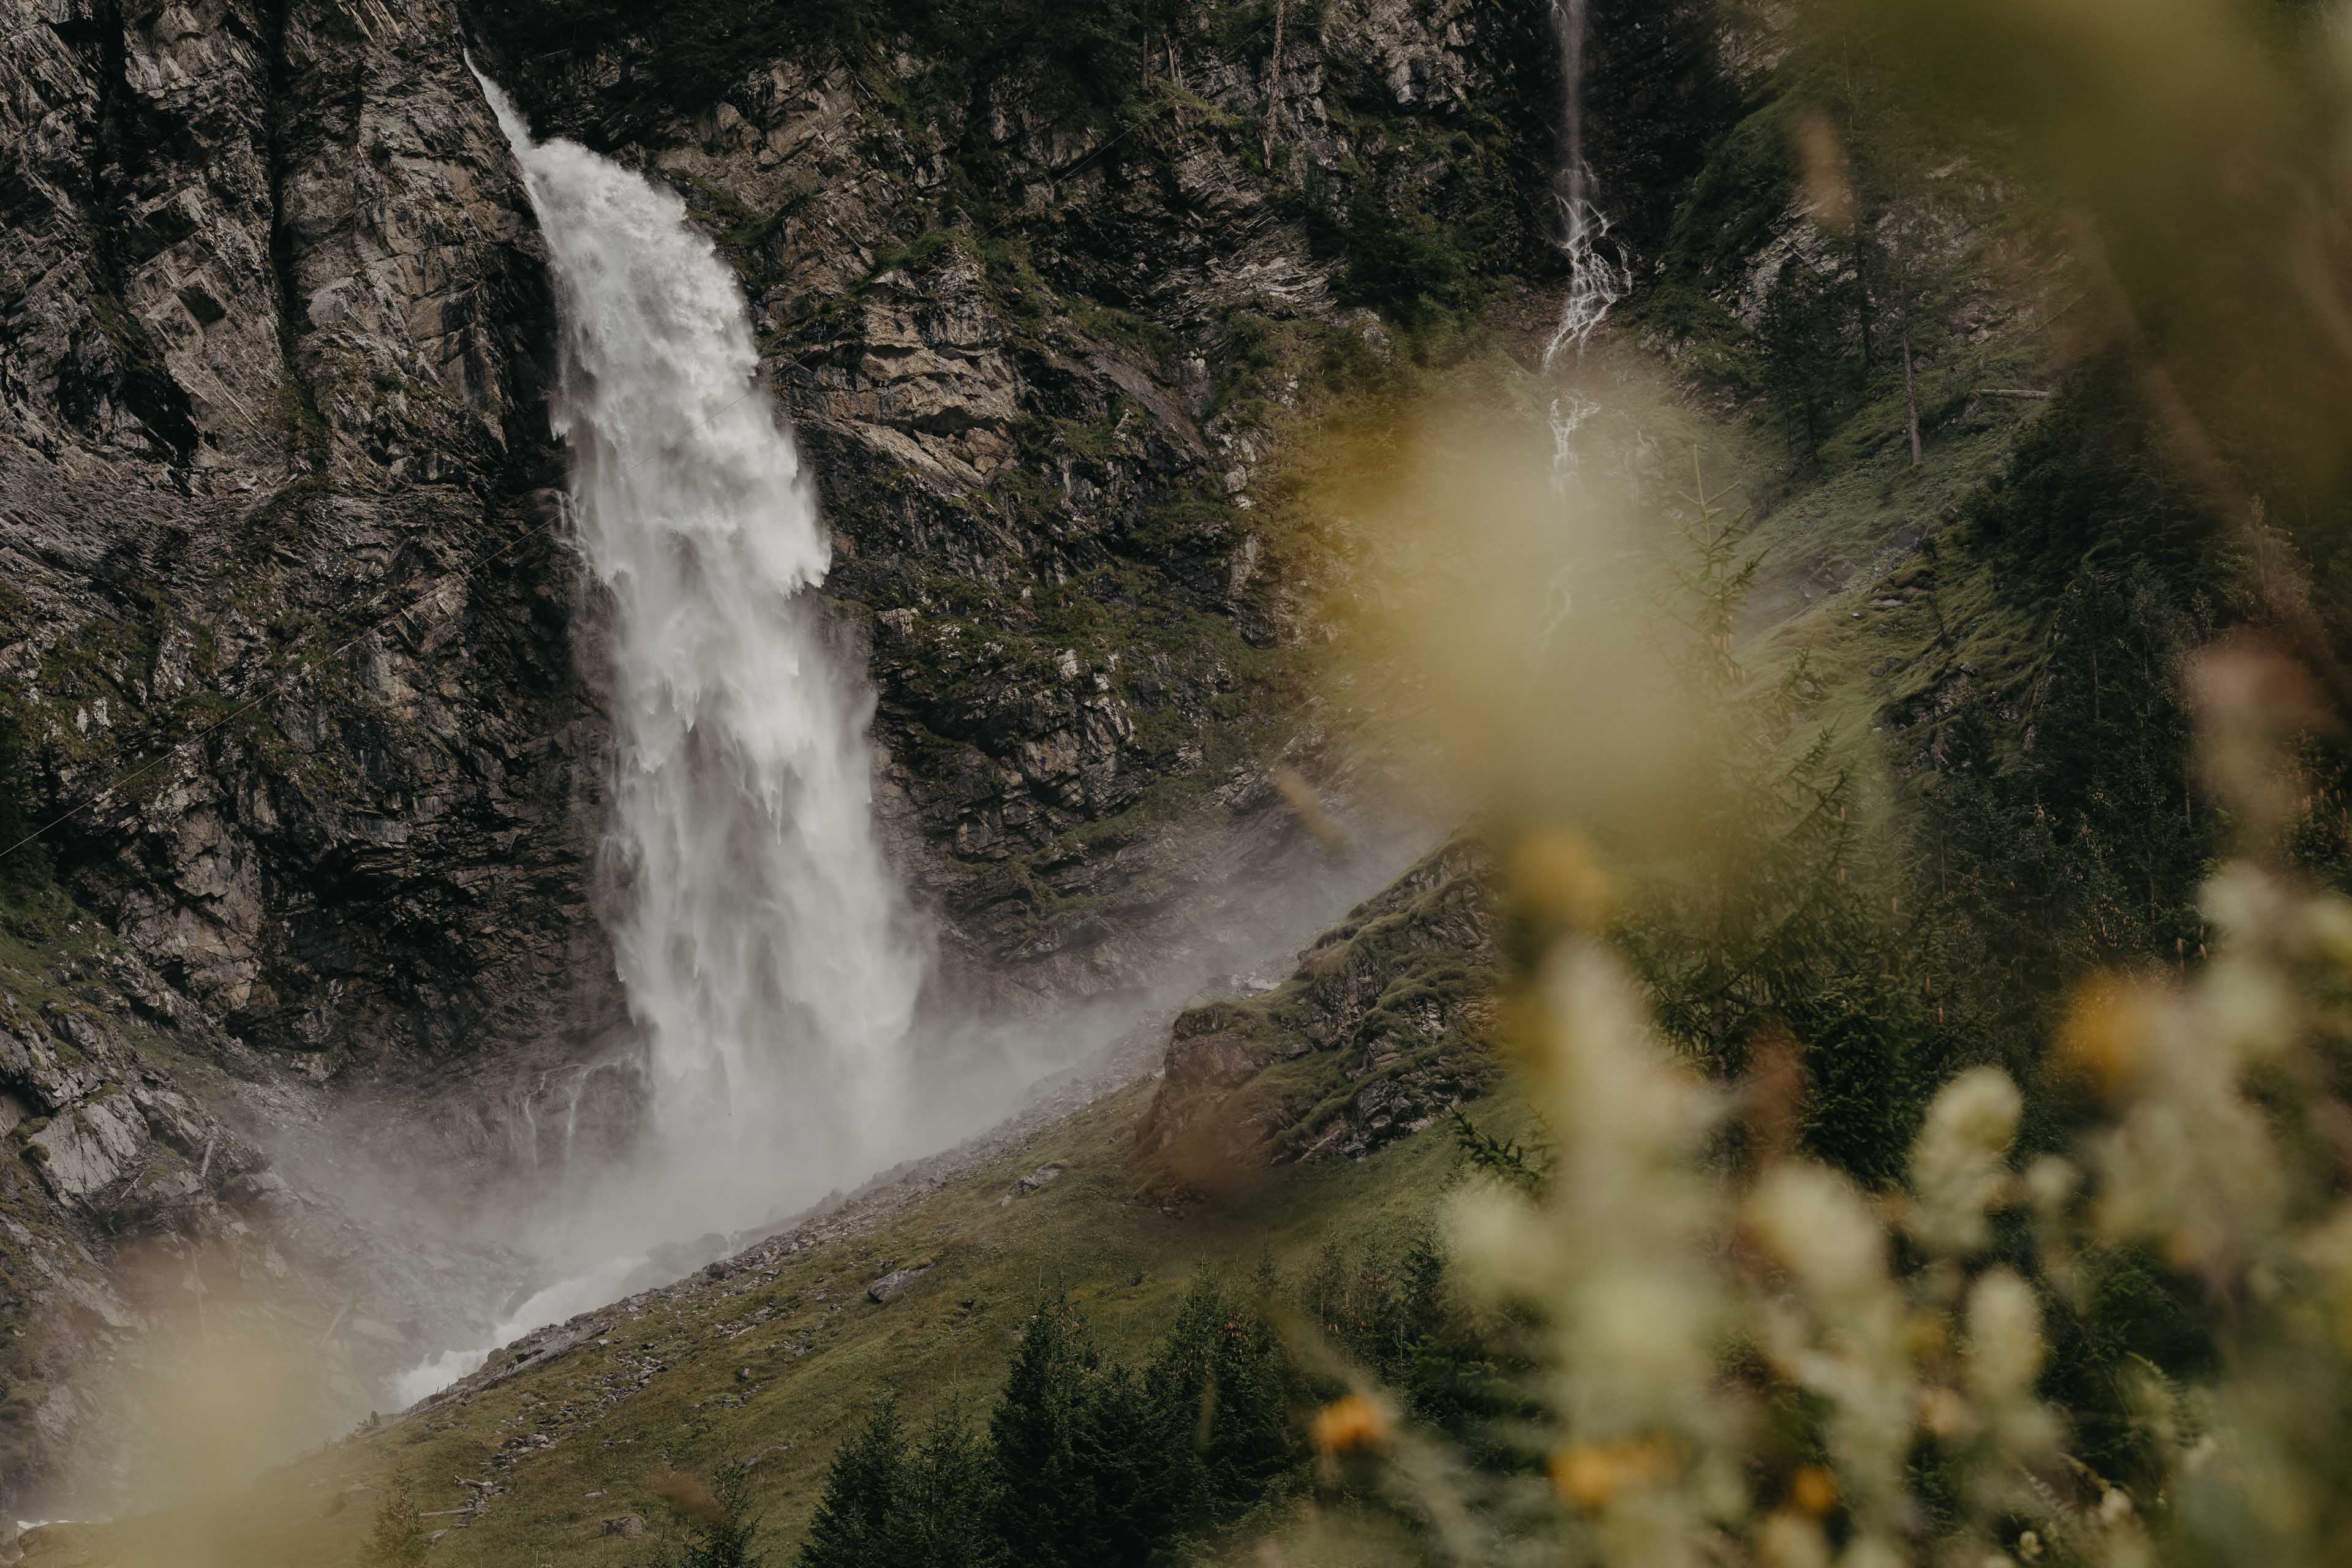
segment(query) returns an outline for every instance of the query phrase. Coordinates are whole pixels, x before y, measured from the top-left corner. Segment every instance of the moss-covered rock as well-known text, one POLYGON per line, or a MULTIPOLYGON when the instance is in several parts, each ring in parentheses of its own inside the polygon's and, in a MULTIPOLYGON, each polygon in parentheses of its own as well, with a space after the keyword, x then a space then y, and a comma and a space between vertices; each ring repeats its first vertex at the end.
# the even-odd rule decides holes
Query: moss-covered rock
POLYGON ((1485 1091, 1497 1068, 1491 1051, 1492 989, 1497 975, 1496 923, 1486 885, 1488 870, 1484 852, 1465 837, 1437 848, 1316 942, 1289 979, 1262 995, 1191 1008, 1173 1023, 1161 1083, 1137 1131, 1136 1153, 1162 1179, 1184 1187, 1214 1189, 1256 1165, 1320 1158, 1361 1157, 1426 1126, 1449 1109, 1485 1091))

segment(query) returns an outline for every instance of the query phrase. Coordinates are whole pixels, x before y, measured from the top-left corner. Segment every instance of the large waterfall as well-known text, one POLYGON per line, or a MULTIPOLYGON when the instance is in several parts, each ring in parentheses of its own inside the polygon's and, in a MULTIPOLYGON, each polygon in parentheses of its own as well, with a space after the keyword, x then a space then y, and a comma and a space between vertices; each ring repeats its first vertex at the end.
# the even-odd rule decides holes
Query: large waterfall
POLYGON ((536 141, 496 84, 479 79, 517 156, 551 257, 560 314, 562 374, 551 422, 571 450, 577 546, 605 600, 616 762, 606 855, 614 880, 610 931, 650 1077, 650 1129, 633 1161, 574 1173, 536 1227, 555 1281, 509 1311, 482 1348, 444 1352, 399 1380, 403 1402, 424 1396, 478 1365, 489 1347, 642 1285, 665 1243, 771 1220, 908 1152, 908 1033, 928 969, 880 851, 873 819, 866 689, 829 647, 815 588, 830 556, 810 477, 756 380, 757 356, 739 285, 674 193, 573 142, 536 141))
POLYGON ((891 1137, 904 1044, 925 971, 876 837, 871 800, 870 697, 828 647, 815 587, 830 562, 811 476, 756 380, 757 354, 739 283, 672 191, 566 140, 534 141, 503 93, 483 85, 518 157, 551 257, 562 328, 562 374, 552 423, 571 451, 578 547, 609 602, 611 693, 618 753, 607 852, 616 884, 612 931, 629 1005, 647 1044, 660 1194, 704 1229, 762 1217, 783 1200, 811 1197, 842 1174, 863 1175, 891 1137))
MULTIPOLYGON (((757 353, 737 280, 671 190, 567 140, 536 141, 501 90, 476 74, 515 152, 551 254, 561 321, 561 376, 552 425, 570 447, 576 543, 600 595, 616 752, 606 857, 612 879, 609 928, 650 1079, 650 1126, 633 1159, 562 1173, 512 1230, 534 1254, 545 1288, 508 1310, 478 1345, 437 1354, 397 1380, 402 1404, 428 1395, 478 1367, 494 1345, 672 1277, 736 1234, 779 1219, 900 1159, 938 1150, 1014 1111, 1030 1084, 1117 1037, 1140 1012, 1122 1004, 1003 1026, 928 1008, 919 1039, 912 1026, 930 970, 929 948, 905 910, 877 839, 871 794, 870 695, 859 673, 833 651, 817 595, 830 554, 809 473, 756 379, 757 353)), ((1264 894, 1239 940, 1287 950, 1385 879, 1414 844, 1401 837, 1264 894)), ((1172 1003, 1236 953, 1171 954, 1162 987, 1172 1003)))

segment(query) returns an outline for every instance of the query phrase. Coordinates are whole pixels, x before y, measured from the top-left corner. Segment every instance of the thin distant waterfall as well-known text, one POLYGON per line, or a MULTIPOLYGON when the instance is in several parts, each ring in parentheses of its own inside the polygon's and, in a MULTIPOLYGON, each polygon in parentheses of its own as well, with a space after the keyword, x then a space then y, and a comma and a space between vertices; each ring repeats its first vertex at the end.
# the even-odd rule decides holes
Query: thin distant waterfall
POLYGON ((632 1013, 648 1045, 652 1086, 652 1181, 677 1216, 704 1230, 758 1218, 869 1169, 892 1147, 904 1079, 904 1046, 927 968, 877 842, 871 802, 870 693, 829 649, 815 595, 831 556, 809 473, 756 379, 757 354, 739 283, 672 191, 567 140, 534 141, 503 93, 482 83, 514 151, 551 252, 562 327, 562 372, 552 424, 570 448, 579 549, 609 601, 613 713, 618 751, 607 854, 616 889, 611 931, 632 1013))
POLYGON ((1561 226, 1560 247, 1570 267, 1570 284, 1558 324, 1542 358, 1546 374, 1558 374, 1565 355, 1580 361, 1591 336, 1615 304, 1629 291, 1632 279, 1624 261, 1605 247, 1611 222, 1593 200, 1591 174, 1585 150, 1584 102, 1589 0, 1552 0, 1551 14, 1560 52, 1563 80, 1559 165, 1553 181, 1561 226))
MULTIPOLYGON (((1593 199, 1591 173, 1586 154, 1584 107, 1589 0, 1552 0, 1551 16, 1560 52, 1562 84, 1559 163, 1554 175, 1554 192, 1561 229, 1559 244, 1569 266, 1570 279, 1559 318, 1541 359, 1543 374, 1554 384, 1548 415, 1553 444, 1553 483, 1564 495, 1579 468, 1578 436, 1601 408, 1580 383, 1587 343, 1612 308, 1631 290, 1630 267, 1607 242, 1611 222, 1593 199)), ((1547 575, 1544 605, 1534 657, 1539 662, 1573 608, 1573 584, 1564 567, 1547 575)))

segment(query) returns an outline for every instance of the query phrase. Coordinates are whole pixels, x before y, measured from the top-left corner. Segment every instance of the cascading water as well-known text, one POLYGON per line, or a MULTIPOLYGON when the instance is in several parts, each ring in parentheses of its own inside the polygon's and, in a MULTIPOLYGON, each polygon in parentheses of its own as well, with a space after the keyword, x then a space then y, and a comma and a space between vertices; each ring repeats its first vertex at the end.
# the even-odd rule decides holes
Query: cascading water
MULTIPOLYGON (((1542 355, 1542 373, 1555 384, 1548 415, 1553 441, 1553 485, 1564 493, 1580 467, 1576 438, 1600 408, 1578 382, 1589 341, 1609 312, 1632 289, 1631 268, 1607 245, 1610 221, 1591 197, 1592 175, 1585 153, 1584 101, 1589 0, 1552 0, 1551 16, 1559 47, 1563 79, 1559 163, 1553 182, 1561 228, 1560 245, 1570 276, 1559 319, 1542 355)), ((1572 609, 1572 588, 1565 570, 1549 577, 1538 657, 1572 609)))
POLYGON ((1547 375, 1559 374, 1564 361, 1571 368, 1581 360, 1590 339, 1610 311, 1631 289, 1632 279, 1626 262, 1605 247, 1611 222, 1591 197, 1592 177, 1585 152, 1584 117, 1585 58, 1588 33, 1588 0, 1553 0, 1551 15, 1560 50, 1563 79, 1559 163, 1553 184, 1562 228, 1559 245, 1570 268, 1570 284, 1559 321, 1542 359, 1547 375))
MULTIPOLYGON (((650 1095, 648 1143, 632 1168, 582 1177, 570 1223, 593 1231, 567 1263, 573 1271, 509 1314, 493 1343, 612 1299, 645 1249, 667 1237, 738 1227, 771 1218, 902 1155, 908 1032, 928 968, 878 846, 871 804, 870 697, 829 649, 814 588, 831 556, 809 475, 756 382, 757 353, 737 280, 672 192, 575 142, 534 140, 504 93, 476 73, 521 167, 551 255, 561 322, 562 377, 551 422, 570 448, 578 549, 609 602, 611 696, 618 753, 606 853, 616 887, 611 932, 631 1011, 646 1043, 650 1095)), ((479 1363, 480 1352, 453 1352, 416 1369, 400 1392, 417 1398, 479 1363)))
POLYGON ((692 1201, 698 1223, 765 1215, 793 1184, 845 1173, 885 1147, 899 1095, 898 1063, 926 968, 877 843, 871 805, 870 698, 831 653, 814 595, 831 558, 810 477, 755 380, 758 357, 737 279, 673 192, 572 142, 534 142, 504 94, 485 81, 550 247, 562 325, 562 378, 552 424, 571 449, 578 546, 610 602, 612 697, 619 754, 608 852, 620 886, 614 937, 628 1001, 649 1049, 654 1134, 670 1201, 692 1201))

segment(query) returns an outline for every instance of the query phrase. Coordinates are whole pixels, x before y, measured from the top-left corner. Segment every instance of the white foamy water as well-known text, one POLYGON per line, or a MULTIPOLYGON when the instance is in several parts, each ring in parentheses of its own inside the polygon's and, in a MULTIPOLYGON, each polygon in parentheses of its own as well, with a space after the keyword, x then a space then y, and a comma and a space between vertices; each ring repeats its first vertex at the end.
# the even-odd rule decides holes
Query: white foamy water
MULTIPOLYGON (((1601 408, 1579 382, 1591 337, 1633 286, 1630 266, 1608 240, 1611 222, 1593 199, 1591 173, 1585 153, 1584 98, 1589 0, 1551 0, 1551 16, 1560 51, 1563 83, 1559 129, 1559 162, 1553 184, 1561 226, 1560 247, 1570 274, 1558 322, 1542 356, 1541 372, 1555 384, 1549 407, 1554 488, 1565 495, 1580 469, 1579 436, 1601 408)), ((1573 580, 1568 568, 1559 567, 1546 575, 1543 616, 1532 657, 1539 663, 1559 630, 1574 612, 1573 580)))
MULTIPOLYGON (((881 852, 872 815, 869 690, 831 648, 815 588, 829 569, 830 543, 795 440, 756 381, 758 356, 738 280, 670 189, 567 140, 535 141, 504 93, 476 73, 521 167, 551 258, 561 325, 561 378, 551 424, 569 448, 577 547, 608 605, 604 618, 617 756, 605 852, 614 887, 609 931, 650 1074, 649 1132, 636 1157, 613 1169, 578 1173, 537 1237, 564 1273, 494 1329, 490 1346, 611 1301, 662 1241, 756 1225, 908 1153, 908 1036, 929 967, 881 852)), ((446 1352, 403 1375, 394 1393, 412 1403, 480 1366, 488 1348, 446 1352)))
POLYGON ((662 1196, 702 1230, 730 1227, 869 1167, 890 1149, 903 1045, 926 973, 873 827, 868 691, 829 648, 816 596, 831 555, 814 490, 792 436, 755 383, 757 354, 739 283, 671 190, 569 141, 536 142, 495 85, 484 87, 520 163, 552 260, 562 328, 562 376, 553 425, 571 450, 578 546, 610 602, 613 717, 619 748, 608 851, 621 887, 613 934, 631 1009, 648 1043, 662 1196))
POLYGON ((396 1407, 404 1408, 448 1386, 480 1368, 496 1348, 529 1333, 607 1304, 625 1291, 631 1276, 646 1262, 644 1257, 634 1255, 611 1259, 558 1281, 530 1297, 497 1324, 486 1344, 477 1348, 446 1351, 399 1375, 392 1384, 396 1407))
MULTIPOLYGON (((1560 161, 1555 178, 1555 195, 1562 228, 1559 244, 1571 275, 1559 321, 1542 359, 1548 375, 1581 359, 1591 336, 1614 306, 1630 291, 1633 280, 1629 265, 1608 243, 1610 220, 1593 200, 1591 173, 1585 151, 1584 101, 1589 0, 1552 0, 1551 16, 1561 55, 1563 83, 1559 133, 1560 161)), ((1593 410, 1577 398, 1584 412, 1574 416, 1568 435, 1593 410)))

